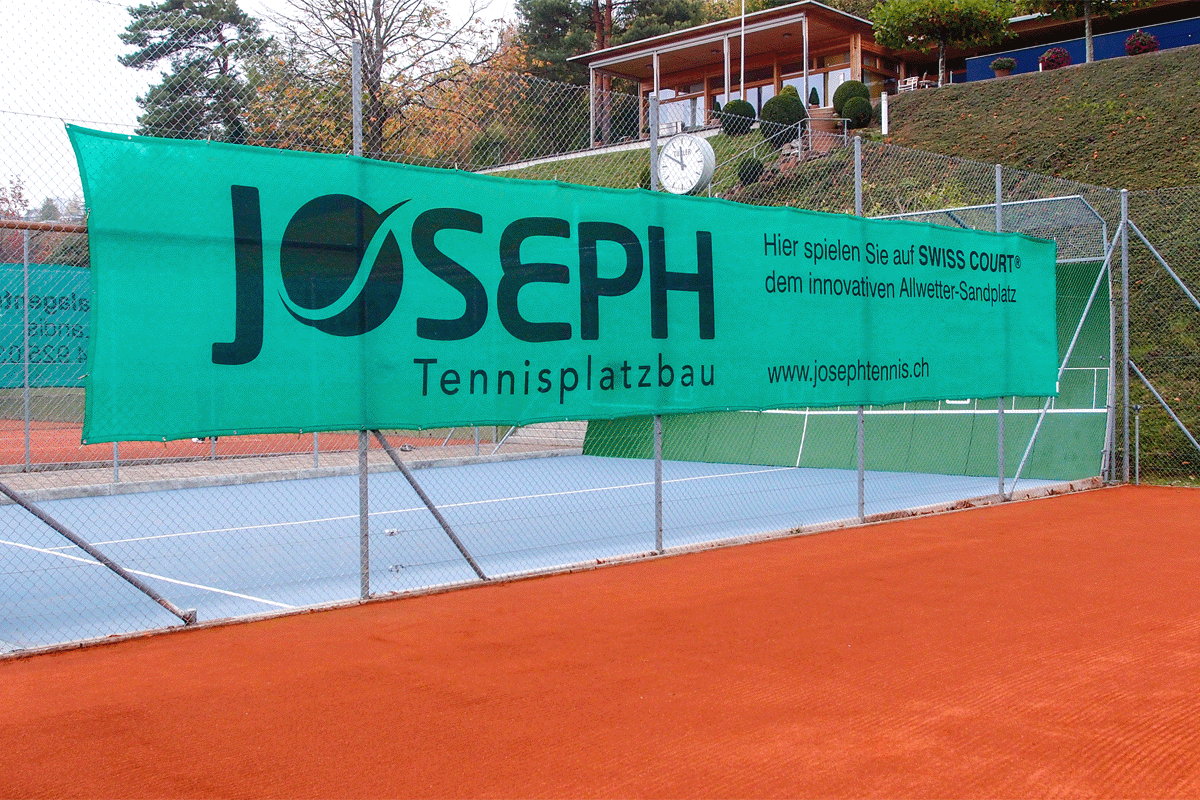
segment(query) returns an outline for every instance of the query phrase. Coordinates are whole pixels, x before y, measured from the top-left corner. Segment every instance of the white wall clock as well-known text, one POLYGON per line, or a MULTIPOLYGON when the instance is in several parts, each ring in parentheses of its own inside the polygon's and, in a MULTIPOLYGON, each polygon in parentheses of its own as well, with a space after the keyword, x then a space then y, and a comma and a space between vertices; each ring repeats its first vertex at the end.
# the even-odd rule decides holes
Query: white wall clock
POLYGON ((690 134, 679 134, 668 140, 660 150, 658 158, 658 179, 662 187, 673 194, 694 194, 704 190, 711 180, 715 169, 715 155, 711 146, 704 138, 690 134))

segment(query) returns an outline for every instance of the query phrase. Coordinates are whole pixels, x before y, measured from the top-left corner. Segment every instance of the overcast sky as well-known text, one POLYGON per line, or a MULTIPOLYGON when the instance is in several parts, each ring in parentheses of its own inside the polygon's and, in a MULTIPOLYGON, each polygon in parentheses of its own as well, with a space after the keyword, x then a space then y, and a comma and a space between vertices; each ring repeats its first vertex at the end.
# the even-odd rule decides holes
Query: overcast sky
MULTIPOLYGON (((117 38, 129 21, 127 7, 147 0, 0 0, 0 114, 0 185, 18 177, 23 182, 31 207, 38 207, 46 196, 68 198, 81 192, 74 160, 63 126, 65 121, 105 130, 132 132, 141 109, 135 99, 160 79, 160 70, 140 71, 122 67, 116 58, 130 50, 117 38)), ((287 0, 239 0, 242 9, 262 19, 287 9, 287 0)), ((512 17, 512 0, 492 0, 484 16, 493 20, 512 17)), ((466 14, 467 0, 448 0, 446 7, 454 20, 466 14)))

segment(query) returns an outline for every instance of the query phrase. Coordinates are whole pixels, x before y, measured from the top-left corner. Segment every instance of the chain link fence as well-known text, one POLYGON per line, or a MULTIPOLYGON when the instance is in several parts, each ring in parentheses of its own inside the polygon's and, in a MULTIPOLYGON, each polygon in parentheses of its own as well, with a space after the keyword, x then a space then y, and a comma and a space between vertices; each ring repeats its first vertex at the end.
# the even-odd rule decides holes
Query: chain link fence
POLYGON ((653 132, 649 97, 549 82, 520 72, 502 54, 492 66, 467 69, 419 94, 369 85, 355 98, 350 64, 316 60, 267 23, 222 62, 224 28, 199 26, 195 55, 221 56, 184 69, 185 54, 138 71, 117 62, 138 48, 119 39, 131 21, 125 6, 100 0, 79 0, 77 18, 0 0, 0 15, 25 24, 6 27, 0 42, 11 89, 0 102, 0 278, 0 481, 15 502, 0 507, 0 653, 226 617, 242 617, 603 563, 1052 491, 1120 477, 1125 464, 1142 480, 1194 482, 1200 405, 1195 288, 1200 282, 1195 188, 1129 194, 1129 292, 1122 294, 1121 192, 855 138, 836 125, 775 129, 681 103, 662 103, 653 132), (709 194, 731 201, 1029 233, 1059 241, 1059 398, 984 398, 878 407, 813 408, 420 431, 297 433, 82 446, 90 277, 84 202, 63 122, 122 132, 233 140, 257 146, 348 153, 359 136, 371 157, 436 167, 618 188, 650 187, 650 137, 689 131, 708 138, 718 159, 709 194), (1133 374, 1127 406, 1120 381, 1120 308, 1127 297, 1133 374), (1134 427, 1127 439, 1121 429, 1127 407, 1134 427))

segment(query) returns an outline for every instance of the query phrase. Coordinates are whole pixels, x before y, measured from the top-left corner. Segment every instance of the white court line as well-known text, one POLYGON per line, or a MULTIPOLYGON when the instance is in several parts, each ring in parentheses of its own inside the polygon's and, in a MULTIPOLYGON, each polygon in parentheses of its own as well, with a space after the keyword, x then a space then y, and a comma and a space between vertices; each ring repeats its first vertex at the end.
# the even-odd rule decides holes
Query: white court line
MULTIPOLYGON (((290 610, 296 606, 218 588, 175 579, 152 573, 126 568, 127 572, 143 577, 155 579, 174 584, 207 591, 261 603, 290 610)), ((59 552, 55 549, 40 548, 25 544, 0 539, 0 543, 23 549, 54 556, 94 566, 104 566, 97 561, 59 552)))
MULTIPOLYGON (((216 533, 227 533, 286 527, 292 527, 317 523, 358 519, 358 514, 332 517, 203 530, 179 532, 92 542, 96 546, 146 541, 151 541, 216 533)), ((452 503, 438 504, 439 509, 469 507, 523 500, 540 499, 653 486, 653 482, 641 482, 631 484, 597 487, 564 491, 452 503)), ((776 472, 793 471, 793 467, 773 467, 764 469, 695 476, 666 480, 664 484, 683 483, 720 478, 764 474, 776 472)), ((368 512, 370 517, 427 511, 424 506, 368 512)), ((68 550, 71 546, 63 546, 52 550, 68 550)))

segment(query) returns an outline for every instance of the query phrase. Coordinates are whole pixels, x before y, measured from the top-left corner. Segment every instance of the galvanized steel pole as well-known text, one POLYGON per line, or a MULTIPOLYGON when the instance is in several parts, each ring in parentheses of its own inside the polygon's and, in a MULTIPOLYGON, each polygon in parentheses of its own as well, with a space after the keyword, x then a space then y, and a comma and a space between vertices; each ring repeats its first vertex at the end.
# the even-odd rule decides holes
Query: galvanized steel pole
POLYGON ((370 598, 370 563, 369 530, 368 440, 366 430, 358 430, 359 497, 360 571, 360 596, 363 600, 370 598))
POLYGON ((30 258, 29 230, 23 230, 23 296, 22 300, 23 326, 23 410, 24 432, 24 462, 26 472, 31 468, 31 408, 30 385, 30 337, 29 328, 30 284, 29 276, 30 258))
POLYGON ((1130 437, 1129 411, 1130 395, 1129 384, 1130 380, 1129 323, 1129 303, 1128 216, 1128 190, 1122 189, 1120 193, 1121 217, 1122 298, 1123 384, 1123 432, 1124 454, 1122 469, 1123 482, 1128 483, 1130 478, 1130 455, 1129 451, 1130 437))
POLYGON ((651 93, 649 97, 649 116, 650 184, 650 191, 659 191, 658 174, 658 144, 659 122, 659 103, 657 93, 651 93))
POLYGON ((102 565, 145 594, 169 612, 189 626, 197 621, 197 613, 195 609, 181 609, 123 567, 113 561, 91 544, 52 517, 42 509, 24 496, 0 482, 0 492, 85 552, 102 565))
POLYGON ((664 551, 662 512, 663 501, 662 486, 662 433, 661 416, 656 414, 653 419, 655 485, 655 551, 660 554, 664 551))
POLYGON ((352 44, 352 61, 351 78, 353 155, 362 156, 362 43, 356 40, 352 44))
POLYGON ((865 443, 864 420, 864 408, 861 404, 857 410, 857 467, 858 515, 860 523, 865 523, 865 443))
POLYGON ((854 139, 854 168, 855 212, 856 216, 863 216, 862 179, 862 143, 861 136, 856 135, 854 139))
MULTIPOLYGON (((997 436, 998 458, 998 495, 1000 501, 1004 501, 1005 467, 1005 447, 1004 414, 1005 408, 1004 397, 1000 396, 997 401, 997 436)), ((1003 233, 1002 165, 996 163, 995 168, 995 225, 997 233, 1003 233)))

